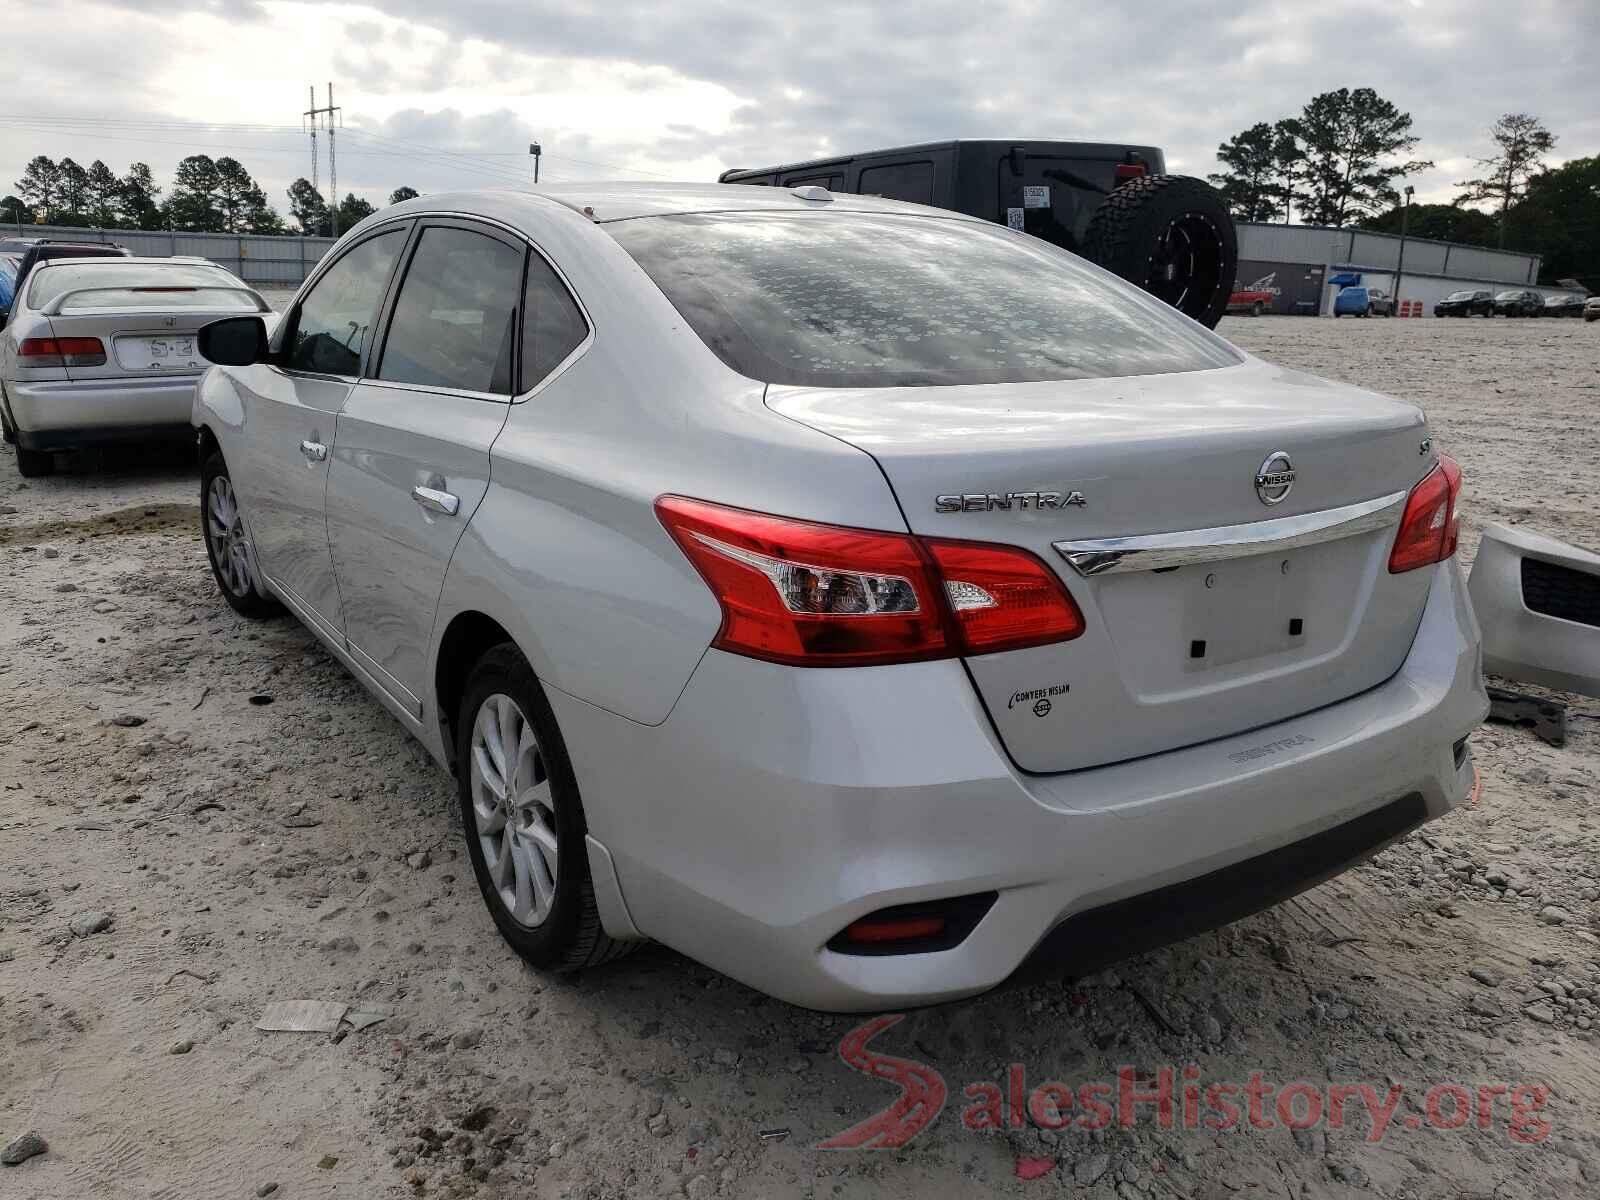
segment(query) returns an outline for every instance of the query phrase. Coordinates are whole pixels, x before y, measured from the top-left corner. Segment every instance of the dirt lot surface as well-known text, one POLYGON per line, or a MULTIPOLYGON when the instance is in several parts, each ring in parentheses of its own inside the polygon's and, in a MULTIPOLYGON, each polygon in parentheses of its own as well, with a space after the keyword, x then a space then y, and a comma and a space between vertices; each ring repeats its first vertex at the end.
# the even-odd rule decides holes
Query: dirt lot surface
MULTIPOLYGON (((872 1046, 935 1070, 949 1088, 942 1116, 902 1150, 827 1152, 816 1143, 883 1109, 897 1089, 840 1062, 839 1040, 861 1020, 799 1012, 657 947, 578 979, 539 978, 498 941, 460 848, 452 785, 304 629, 290 619, 250 624, 220 602, 197 535, 197 477, 191 462, 142 454, 76 462, 55 477, 25 482, 0 459, 0 1144, 35 1129, 50 1149, 0 1173, 0 1197, 470 1197, 1082 1195, 1097 1198, 1600 1196, 1600 954, 1599 701, 1579 699, 1564 750, 1506 726, 1475 734, 1482 798, 1385 852, 1378 860, 1275 910, 1078 982, 1041 985, 908 1015, 872 1046), (1198 1068, 1199 1083, 1370 1083, 1379 1102, 1405 1088, 1381 1141, 1362 1101, 1348 1101, 1343 1128, 1284 1129, 1270 1096, 1261 1113, 1276 1129, 1183 1129, 1162 1130, 1147 1104, 1133 1129, 1061 1130, 965 1127, 968 1084, 997 1083, 1007 1106, 1014 1062, 1027 1082, 1110 1083, 1125 1064, 1147 1090, 1163 1064, 1198 1068), (321 999, 388 1014, 381 1023, 335 1035, 255 1030, 271 1000, 321 999), (1515 1129, 1510 1095, 1486 1094, 1487 1129, 1477 1122, 1478 1085, 1530 1085, 1515 1129), (1469 1088, 1466 1126, 1446 1132, 1459 1097, 1424 1095, 1438 1084, 1469 1088)), ((1468 561, 1483 520, 1506 520, 1600 547, 1600 327, 1567 321, 1323 321, 1230 319, 1223 332, 1268 358, 1424 402, 1441 445, 1465 465, 1468 561)))

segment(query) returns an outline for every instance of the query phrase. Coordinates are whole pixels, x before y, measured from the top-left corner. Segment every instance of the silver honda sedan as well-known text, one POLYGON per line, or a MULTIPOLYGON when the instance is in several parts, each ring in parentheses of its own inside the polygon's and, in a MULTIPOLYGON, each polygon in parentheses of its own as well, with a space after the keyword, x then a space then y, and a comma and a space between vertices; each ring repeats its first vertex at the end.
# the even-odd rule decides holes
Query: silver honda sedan
POLYGON ((1465 800, 1475 783, 1466 737, 1486 712, 1478 635, 1455 559, 1460 474, 1413 405, 1263 363, 1120 280, 1043 241, 945 211, 809 188, 592 185, 421 197, 368 218, 328 253, 274 332, 248 315, 202 329, 198 349, 213 362, 196 395, 205 543, 224 597, 242 615, 292 612, 457 779, 469 857, 493 921, 516 952, 543 969, 579 969, 654 938, 772 995, 823 1010, 876 1009, 970 996, 1042 965, 1077 971, 1239 917, 1317 883, 1465 800))
POLYGON ((187 438, 197 380, 208 364, 196 349, 195 336, 200 326, 224 314, 271 312, 262 297, 229 272, 201 258, 60 258, 41 262, 27 275, 0 336, 0 418, 6 441, 14 444, 19 470, 26 477, 53 472, 55 452, 109 444, 187 438))

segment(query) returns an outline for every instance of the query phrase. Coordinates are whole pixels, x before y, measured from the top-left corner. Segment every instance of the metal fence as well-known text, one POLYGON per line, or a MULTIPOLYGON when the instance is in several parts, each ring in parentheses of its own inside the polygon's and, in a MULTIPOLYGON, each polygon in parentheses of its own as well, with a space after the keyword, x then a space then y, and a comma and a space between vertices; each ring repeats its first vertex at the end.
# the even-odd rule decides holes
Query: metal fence
MULTIPOLYGON (((1364 264, 1392 271, 1398 264, 1400 238, 1396 235, 1346 228, 1237 222, 1240 258, 1290 263, 1320 262, 1364 264)), ((1405 267, 1445 277, 1502 284, 1534 284, 1541 268, 1541 255, 1409 237, 1405 242, 1405 267)))
MULTIPOLYGON (((252 285, 281 289, 298 287, 313 266, 334 243, 332 238, 119 229, 103 229, 38 225, 21 225, 20 236, 118 244, 138 256, 164 256, 183 255, 203 257, 230 271, 252 285)), ((0 237, 18 233, 15 226, 0 225, 0 237)))

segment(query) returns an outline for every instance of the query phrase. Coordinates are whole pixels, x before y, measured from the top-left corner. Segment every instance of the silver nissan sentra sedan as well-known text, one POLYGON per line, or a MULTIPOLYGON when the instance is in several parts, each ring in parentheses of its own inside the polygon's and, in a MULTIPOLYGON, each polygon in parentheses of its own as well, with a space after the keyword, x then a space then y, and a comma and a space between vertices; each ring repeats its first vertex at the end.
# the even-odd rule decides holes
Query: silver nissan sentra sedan
POLYGON ((255 315, 220 320, 200 332, 208 370, 196 395, 205 542, 224 597, 244 615, 292 611, 457 778, 471 864, 496 926, 526 960, 551 970, 590 966, 654 938, 776 997, 823 1010, 867 1010, 968 997, 1046 965, 1077 972, 1254 911, 1326 878, 1466 799, 1475 784, 1466 738, 1485 713, 1478 633, 1455 560, 1460 474, 1413 405, 1266 364, 1107 273, 1040 240, 946 211, 810 188, 596 185, 428 196, 386 209, 353 228, 325 258, 272 334, 255 315))

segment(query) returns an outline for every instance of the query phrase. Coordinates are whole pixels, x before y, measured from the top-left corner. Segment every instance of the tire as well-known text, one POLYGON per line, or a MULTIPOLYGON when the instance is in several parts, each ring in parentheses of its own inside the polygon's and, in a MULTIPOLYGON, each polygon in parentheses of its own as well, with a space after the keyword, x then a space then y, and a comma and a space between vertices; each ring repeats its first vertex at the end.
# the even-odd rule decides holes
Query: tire
POLYGON ((53 475, 55 471, 55 458, 53 453, 46 451, 37 451, 25 449, 19 443, 14 445, 18 471, 23 477, 34 478, 53 475))
POLYGON ((1264 313, 1264 307, 1261 301, 1256 301, 1252 303, 1250 314, 1253 317, 1261 317, 1264 313))
POLYGON ((251 619, 266 619, 283 613, 282 605, 263 590, 253 558, 251 543, 244 529, 239 501, 233 491, 227 465, 220 451, 213 451, 203 462, 201 472, 201 532, 213 576, 224 599, 238 613, 251 619))
POLYGON ((1209 328, 1214 328, 1225 311, 1236 275, 1238 256, 1235 227, 1220 194, 1202 180, 1188 176, 1160 175, 1134 179, 1114 190, 1098 207, 1084 236, 1082 255, 1140 287, 1209 328))
POLYGON ((455 726, 459 804, 470 859, 479 890, 502 937, 520 957, 537 968, 565 973, 596 966, 624 955, 641 943, 610 939, 601 925, 588 866, 585 818, 574 773, 554 714, 532 669, 514 644, 505 642, 490 649, 476 662, 467 679, 455 726), (505 739, 517 744, 507 785, 491 748, 505 739))

